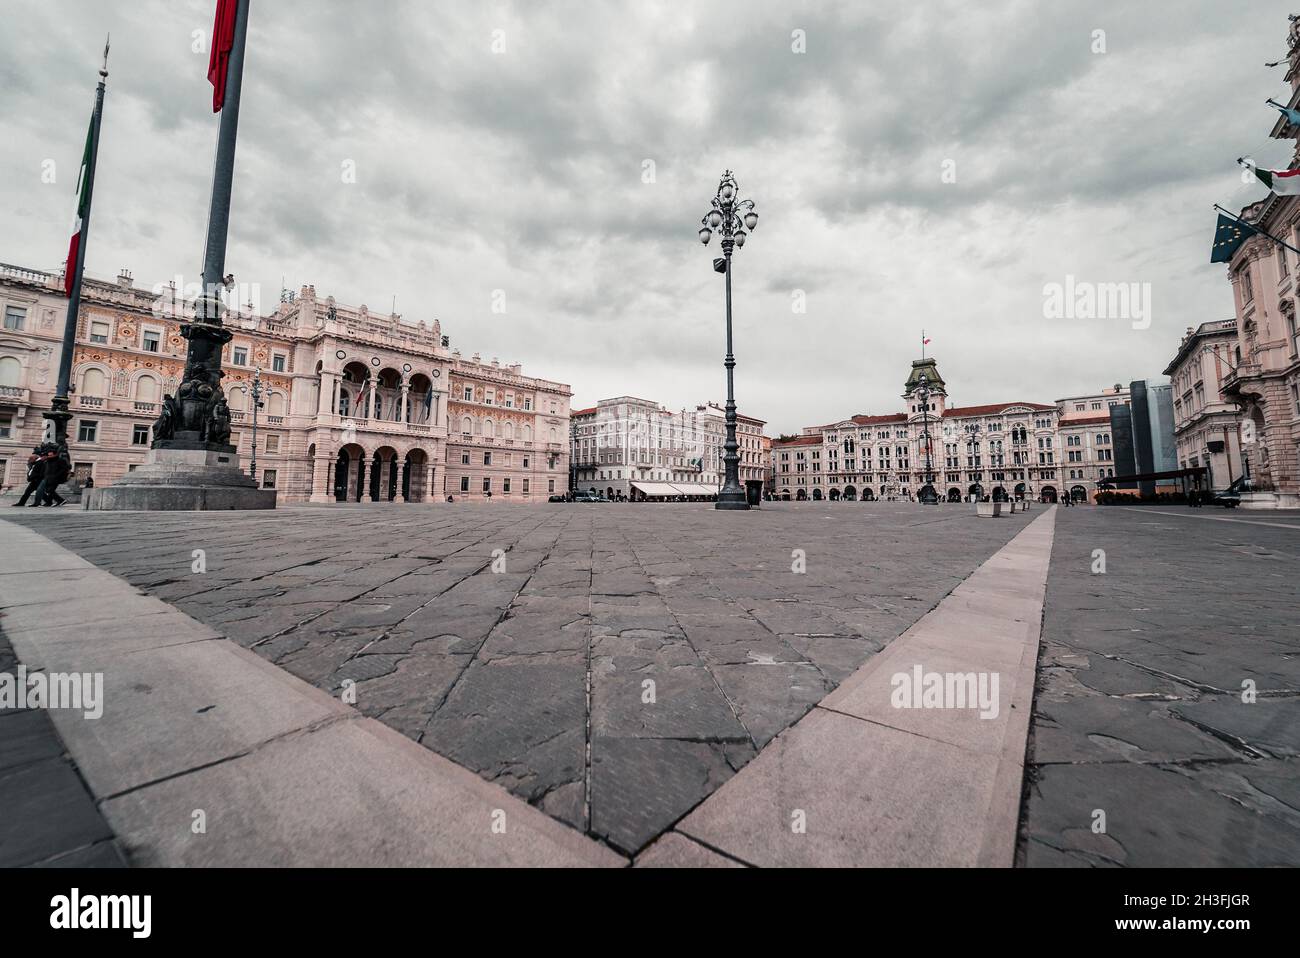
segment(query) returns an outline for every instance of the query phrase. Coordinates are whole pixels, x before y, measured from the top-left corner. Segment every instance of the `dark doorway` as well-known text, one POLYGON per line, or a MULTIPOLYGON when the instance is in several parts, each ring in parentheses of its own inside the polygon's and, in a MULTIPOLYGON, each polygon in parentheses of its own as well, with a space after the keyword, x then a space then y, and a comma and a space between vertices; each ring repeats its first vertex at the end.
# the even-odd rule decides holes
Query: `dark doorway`
POLYGON ((341 502, 347 501, 348 483, 348 476, 351 459, 345 451, 340 451, 336 463, 334 473, 334 493, 336 501, 341 502))

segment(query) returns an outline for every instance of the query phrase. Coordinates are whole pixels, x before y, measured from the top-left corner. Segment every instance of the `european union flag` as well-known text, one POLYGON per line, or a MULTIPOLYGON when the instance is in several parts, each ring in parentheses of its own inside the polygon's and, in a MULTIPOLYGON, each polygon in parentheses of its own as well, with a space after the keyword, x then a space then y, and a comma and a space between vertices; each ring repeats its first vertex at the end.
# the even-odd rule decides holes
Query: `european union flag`
POLYGON ((1257 231, 1245 223, 1220 213, 1218 218, 1210 262, 1213 263, 1228 262, 1245 240, 1257 231))

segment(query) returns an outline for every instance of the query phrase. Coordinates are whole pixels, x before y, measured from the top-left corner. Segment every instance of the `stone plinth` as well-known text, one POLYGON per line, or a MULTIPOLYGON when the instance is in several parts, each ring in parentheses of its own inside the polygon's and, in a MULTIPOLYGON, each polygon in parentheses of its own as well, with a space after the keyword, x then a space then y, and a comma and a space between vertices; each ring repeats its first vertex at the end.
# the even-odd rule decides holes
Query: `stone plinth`
POLYGON ((85 490, 82 497, 82 509, 96 511, 189 511, 275 509, 276 491, 259 489, 255 481, 240 469, 238 456, 231 446, 228 450, 159 448, 150 450, 145 463, 110 486, 85 490))

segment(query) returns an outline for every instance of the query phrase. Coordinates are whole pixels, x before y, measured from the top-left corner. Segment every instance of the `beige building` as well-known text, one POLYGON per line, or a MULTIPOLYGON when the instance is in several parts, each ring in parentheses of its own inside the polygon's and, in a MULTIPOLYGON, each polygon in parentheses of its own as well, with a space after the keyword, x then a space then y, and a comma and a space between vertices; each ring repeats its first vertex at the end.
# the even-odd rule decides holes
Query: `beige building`
MULTIPOLYGON (((233 442, 247 468, 253 456, 252 382, 257 369, 264 394, 257 415, 257 478, 283 502, 489 500, 538 501, 563 488, 567 474, 568 386, 523 375, 522 367, 460 357, 436 321, 411 323, 396 315, 375 315, 319 297, 310 285, 284 299, 269 316, 231 310, 225 322, 234 335, 223 351, 224 387, 231 409, 233 442)), ((162 396, 173 391, 183 370, 186 344, 179 327, 193 312, 173 286, 144 291, 124 270, 115 284, 86 278, 76 340, 69 444, 76 473, 105 486, 143 462, 162 396)), ((5 458, 5 485, 17 483, 26 450, 40 438, 40 414, 53 394, 66 301, 57 274, 0 268, 0 304, 15 327, 0 338, 0 381, 17 380, 0 393, 0 457, 5 458)))
MULTIPOLYGON (((1095 490, 1096 460, 1088 461, 1095 474, 1086 481, 1067 482, 1060 425, 1062 405, 1015 401, 962 407, 948 405, 946 386, 933 359, 915 360, 905 386, 906 411, 881 415, 859 415, 825 425, 805 428, 800 436, 773 440, 774 496, 793 499, 863 500, 918 497, 926 482, 926 436, 929 444, 930 475, 938 498, 956 502, 986 496, 997 498, 1033 498, 1054 502, 1069 491, 1077 498, 1091 497, 1095 490), (929 384, 928 402, 919 390, 922 374, 929 384)), ((1084 406, 1090 409, 1094 397, 1084 397, 1084 406)))
POLYGON ((4 324, 0 330, 0 490, 22 489, 26 482, 26 461, 34 446, 40 442, 44 426, 42 412, 49 409, 56 387, 67 302, 55 276, 52 283, 49 274, 0 263, 0 315, 4 324))
MULTIPOLYGON (((1111 426, 1111 409, 1130 405, 1129 389, 1119 384, 1096 393, 1058 399, 1058 447, 1061 453, 1063 483, 1074 501, 1095 501, 1099 480, 1116 477, 1116 445, 1111 426)), ((1121 469, 1121 474, 1132 470, 1121 469)))
MULTIPOLYGON (((710 402, 674 413, 653 400, 624 396, 599 401, 596 406, 574 411, 571 415, 570 455, 573 466, 572 488, 576 491, 595 491, 610 497, 664 496, 715 496, 724 481, 725 409, 710 402)), ((737 414, 737 429, 740 481, 764 479, 763 420, 737 414)))
MULTIPOLYGON (((1300 507, 1300 328, 1296 308, 1296 276, 1300 266, 1295 255, 1261 234, 1253 234, 1236 250, 1228 264, 1228 276, 1233 288, 1236 325, 1236 341, 1222 388, 1223 395, 1240 409, 1242 418, 1241 449, 1255 491, 1243 498, 1242 507, 1300 507)), ((1279 196, 1270 192, 1265 198, 1242 209, 1241 219, 1295 246, 1300 246, 1300 196, 1279 196)), ((1290 24, 1287 79, 1293 89, 1286 106, 1300 109, 1300 20, 1290 24)), ((1275 139, 1295 141, 1289 168, 1300 166, 1300 129, 1279 114, 1269 134, 1275 139)))
POLYGON ((1208 483, 1212 490, 1223 490, 1243 474, 1245 467, 1240 439, 1241 409, 1224 393, 1225 383, 1232 373, 1238 340, 1236 319, 1205 322, 1196 328, 1188 328, 1175 357, 1164 371, 1171 381, 1173 401, 1175 445, 1179 468, 1209 468, 1208 483))

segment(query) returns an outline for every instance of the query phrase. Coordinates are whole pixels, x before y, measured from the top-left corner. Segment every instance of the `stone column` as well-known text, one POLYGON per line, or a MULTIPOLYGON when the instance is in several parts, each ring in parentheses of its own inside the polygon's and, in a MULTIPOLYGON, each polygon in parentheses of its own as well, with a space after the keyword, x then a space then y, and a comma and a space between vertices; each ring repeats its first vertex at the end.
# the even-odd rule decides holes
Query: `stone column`
POLYGON ((377 388, 378 383, 376 378, 372 373, 367 376, 366 388, 365 419, 369 420, 373 419, 374 398, 377 388))
POLYGON ((315 457, 312 466, 312 486, 309 497, 310 502, 321 503, 335 501, 332 465, 334 461, 327 455, 322 455, 318 453, 315 457))
POLYGON ((428 476, 425 494, 425 501, 440 502, 443 498, 439 495, 435 484, 436 466, 431 462, 428 466, 428 476))
POLYGON ((407 414, 409 399, 409 382, 404 379, 401 383, 397 422, 404 424, 407 422, 407 414))
POLYGON ((322 371, 318 384, 317 408, 316 413, 318 417, 330 414, 333 410, 331 405, 327 405, 327 401, 332 403, 334 388, 332 374, 322 371))
POLYGON ((339 401, 341 385, 340 384, 340 377, 336 374, 331 374, 331 400, 330 413, 335 414, 339 414, 339 401))

